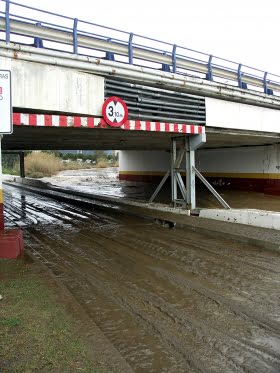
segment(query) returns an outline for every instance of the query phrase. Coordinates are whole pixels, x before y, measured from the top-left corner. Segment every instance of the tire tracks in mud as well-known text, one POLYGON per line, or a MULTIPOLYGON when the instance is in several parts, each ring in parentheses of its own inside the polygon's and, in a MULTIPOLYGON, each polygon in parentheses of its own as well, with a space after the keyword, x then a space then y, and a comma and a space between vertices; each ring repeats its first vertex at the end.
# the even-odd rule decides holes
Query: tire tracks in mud
MULTIPOLYGON (((33 198, 24 200, 27 208, 25 218, 44 215, 42 222, 26 229, 25 235, 27 247, 38 260, 45 265, 68 290, 80 305, 132 368, 135 372, 201 372, 205 373, 244 372, 280 372, 279 293, 277 289, 280 280, 277 266, 280 262, 280 256, 275 253, 266 254, 252 246, 207 237, 200 234, 178 229, 168 230, 136 217, 126 217, 78 207, 65 203, 57 203, 45 197, 33 198), (48 213, 51 218, 47 225, 48 213)), ((20 209, 20 199, 15 199, 8 207, 11 212, 20 209)))
MULTIPOLYGON (((198 347, 198 341, 204 340, 204 345, 211 344, 216 348, 211 350, 211 356, 208 356, 208 360, 213 361, 213 351, 223 351, 223 344, 239 344, 236 348, 235 356, 239 356, 237 355, 246 348, 253 352, 251 354, 251 360, 248 355, 246 359, 249 362, 248 369, 253 366, 258 366, 260 369, 262 365, 262 371, 277 371, 277 366, 279 363, 279 356, 277 357, 275 353, 269 351, 265 348, 240 340, 232 335, 228 335, 227 331, 220 332, 212 328, 206 327, 201 320, 197 322, 188 315, 179 322, 180 318, 177 314, 175 325, 180 325, 179 330, 178 327, 175 334, 174 331, 174 322, 169 325, 169 330, 171 330, 171 336, 167 338, 166 322, 160 329, 157 319, 162 319, 162 313, 167 315, 171 312, 167 312, 165 306, 165 312, 161 311, 160 316, 157 318, 153 317, 152 320, 147 319, 147 303, 155 309, 157 308, 163 310, 164 308, 159 301, 154 304, 151 301, 151 297, 145 298, 140 301, 146 303, 146 308, 144 313, 139 313, 137 302, 137 299, 141 293, 141 288, 138 287, 136 296, 132 300, 124 302, 123 293, 127 299, 129 291, 128 292, 129 287, 123 288, 121 294, 119 294, 121 286, 120 282, 114 292, 110 292, 110 288, 115 284, 122 271, 118 270, 115 276, 109 281, 109 287, 104 287, 104 283, 108 282, 108 273, 112 272, 112 268, 102 268, 98 272, 99 277, 94 277, 91 282, 96 285, 98 282, 97 291, 101 290, 103 295, 109 297, 114 304, 118 303, 120 298, 122 300, 120 307, 130 310, 131 315, 137 315, 141 322, 148 324, 145 329, 149 329, 152 325, 160 336, 164 332, 165 338, 169 339, 173 344, 176 339, 175 336, 180 333, 180 330, 186 322, 190 325, 196 333, 198 329, 202 337, 199 339, 192 342, 195 349, 189 352, 187 360, 188 362, 190 360, 190 356, 194 356, 198 353, 195 352, 198 347), (224 332, 227 335, 226 340, 223 334, 224 332), (106 278, 103 274, 106 269, 106 278), (266 363, 262 360, 268 360, 266 363), (134 304, 137 306, 132 307, 134 304), (113 294, 118 294, 114 296, 113 294)), ((227 371, 244 371, 238 364, 236 359, 230 362, 228 355, 229 348, 227 348, 227 354, 216 358, 218 364, 223 363, 220 370, 216 364, 215 368, 209 370, 209 365, 206 369, 206 364, 202 367, 197 362, 199 358, 195 359, 195 361, 191 361, 191 366, 198 370, 203 372, 212 371, 218 372, 219 371, 223 372, 226 365, 229 365, 227 371)), ((63 258, 68 258, 67 262, 73 264, 80 262, 80 258, 87 262, 91 262, 91 257, 88 257, 88 254, 81 256, 78 261, 77 256, 82 253, 82 249, 75 249, 79 247, 79 243, 74 241, 73 246, 69 253, 69 246, 71 247, 70 241, 63 239, 59 249, 62 250, 63 258), (65 246, 68 249, 65 251, 65 246)), ((121 246, 114 250, 110 250, 104 244, 104 240, 108 240, 110 245, 112 245, 111 238, 105 237, 101 235, 103 243, 103 251, 105 247, 109 252, 109 257, 114 257, 113 252, 117 257, 116 251, 121 251, 121 246)), ((186 351, 186 341, 190 338, 189 334, 187 339, 182 338, 181 343, 176 343, 176 350, 180 352, 180 346, 182 351, 186 351)), ((87 275, 83 280, 88 282, 91 275, 89 275, 91 266, 89 265, 86 271, 87 275)), ((149 271, 145 270, 144 275, 151 278, 151 274, 147 275, 149 271)), ((95 231, 94 243, 98 242, 95 231)), ((121 276, 122 281, 125 282, 123 276, 121 276)), ((61 239, 61 234, 56 237, 61 239)), ((90 243, 85 246, 90 248, 90 243)), ((84 263, 82 267, 86 268, 87 267, 84 263)), ((174 319, 169 314, 168 318, 174 319)), ((178 366, 176 371, 181 371, 178 366)), ((132 263, 127 263, 128 267, 132 263)), ((186 371, 184 366, 182 371, 186 371)), ((79 237, 84 236, 80 233, 79 237)), ((119 243, 119 245, 123 245, 123 243, 119 243)), ((114 258, 114 262, 118 261, 114 258)), ((204 293, 203 297, 207 297, 204 293)), ((232 345, 230 349, 234 349, 232 345)), ((205 351, 203 351, 204 357, 205 355, 205 351)), ((106 261, 110 264, 111 261, 106 261)), ((126 267, 123 264, 122 267, 126 267)), ((200 360, 204 360, 201 357, 200 360)))
MULTIPOLYGON (((146 342, 143 336, 142 328, 136 325, 131 314, 126 314, 125 310, 121 307, 124 297, 120 296, 115 303, 111 301, 115 297, 112 289, 113 285, 105 287, 101 277, 89 273, 104 273, 104 267, 100 265, 98 261, 94 261, 95 267, 90 271, 82 272, 76 264, 77 262, 81 264, 81 259, 68 250, 63 243, 58 246, 61 251, 60 255, 44 243, 44 239, 48 241, 47 237, 40 237, 39 242, 43 243, 45 250, 48 249, 44 256, 46 262, 54 262, 53 256, 57 256, 57 260, 61 263, 64 258, 63 264, 58 265, 56 274, 60 275, 61 272, 67 273, 67 277, 63 278, 65 284, 80 303, 85 307, 90 314, 92 313, 96 323, 104 333, 119 350, 122 355, 136 368, 145 371, 157 372, 160 369, 157 364, 160 363, 166 366, 166 372, 176 372, 193 371, 190 369, 186 370, 188 364, 175 350, 170 357, 171 361, 164 356, 168 353, 166 352, 161 353, 159 348, 157 352, 159 356, 154 364, 155 370, 150 361, 151 357, 156 350, 157 342, 151 335, 146 342), (127 332, 129 329, 134 330, 134 334, 129 338, 127 332), (123 332, 122 339, 120 337, 123 332), (46 256, 49 255, 49 260, 46 256)), ((37 235, 31 235, 37 240, 37 235)), ((83 262, 83 268, 86 268, 83 262)))

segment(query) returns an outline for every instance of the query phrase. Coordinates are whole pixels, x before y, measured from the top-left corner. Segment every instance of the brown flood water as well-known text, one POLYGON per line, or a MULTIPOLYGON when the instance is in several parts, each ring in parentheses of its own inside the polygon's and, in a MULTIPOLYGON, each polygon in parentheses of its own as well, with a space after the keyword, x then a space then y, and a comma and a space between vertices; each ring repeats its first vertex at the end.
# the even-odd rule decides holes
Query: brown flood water
MULTIPOLYGON (((120 181, 118 178, 118 168, 110 167, 112 168, 101 169, 95 168, 84 170, 70 170, 61 172, 57 175, 49 178, 45 178, 42 180, 49 182, 62 188, 67 188, 93 194, 108 195, 134 199, 149 200, 149 199, 158 185, 144 183, 120 181)), ((240 208, 261 209, 271 211, 280 211, 280 196, 275 196, 249 191, 244 191, 220 190, 219 192, 232 208, 240 208)), ((221 208, 221 206, 212 194, 202 185, 197 191, 197 207, 202 208, 221 208)), ((163 189, 154 202, 169 203, 170 199, 170 184, 166 183, 163 189)))
POLYGON ((53 272, 68 289, 94 322, 135 372, 211 372, 216 373, 239 372, 280 372, 280 254, 243 244, 209 237, 184 229, 168 229, 137 217, 126 216, 73 206, 9 187, 5 187, 6 218, 10 226, 20 224, 25 226, 26 247, 53 272))

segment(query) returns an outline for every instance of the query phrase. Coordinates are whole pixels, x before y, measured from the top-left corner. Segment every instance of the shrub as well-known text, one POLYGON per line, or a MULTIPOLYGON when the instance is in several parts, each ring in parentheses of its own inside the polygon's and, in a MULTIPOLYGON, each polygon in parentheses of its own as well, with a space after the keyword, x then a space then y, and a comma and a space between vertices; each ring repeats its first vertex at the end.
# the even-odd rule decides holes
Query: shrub
POLYGON ((53 154, 42 152, 32 152, 25 157, 25 168, 26 176, 37 178, 47 176, 51 176, 64 169, 61 160, 53 154))
POLYGON ((108 160, 106 159, 98 159, 98 160, 95 166, 97 168, 104 168, 108 167, 108 160))

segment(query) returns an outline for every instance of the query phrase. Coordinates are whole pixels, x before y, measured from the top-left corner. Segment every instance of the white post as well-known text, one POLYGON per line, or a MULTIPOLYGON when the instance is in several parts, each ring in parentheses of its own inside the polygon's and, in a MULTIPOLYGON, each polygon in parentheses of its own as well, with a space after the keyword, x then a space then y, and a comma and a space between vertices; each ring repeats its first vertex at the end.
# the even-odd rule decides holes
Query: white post
POLYGON ((195 175, 195 150, 199 148, 202 144, 206 142, 206 135, 204 134, 199 134, 201 135, 189 136, 188 141, 188 145, 186 141, 186 158, 187 180, 187 202, 191 210, 196 208, 196 198, 195 175))
POLYGON ((195 166, 195 154, 194 150, 191 150, 191 144, 190 137, 187 139, 189 140, 189 144, 187 144, 187 140, 185 145, 186 149, 186 180, 187 198, 188 209, 192 210, 196 208, 196 201, 195 174, 193 170, 193 166, 195 166))
POLYGON ((175 166, 177 155, 177 151, 176 153, 177 148, 177 144, 175 139, 172 139, 171 142, 171 188, 172 200, 173 206, 176 206, 177 194, 177 182, 175 176, 175 166))

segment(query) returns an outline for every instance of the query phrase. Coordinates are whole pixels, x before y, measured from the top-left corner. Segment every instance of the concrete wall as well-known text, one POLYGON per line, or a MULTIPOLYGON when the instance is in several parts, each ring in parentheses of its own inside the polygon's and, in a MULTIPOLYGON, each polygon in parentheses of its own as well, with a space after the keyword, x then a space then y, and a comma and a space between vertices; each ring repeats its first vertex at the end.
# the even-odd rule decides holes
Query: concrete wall
POLYGON ((104 102, 104 78, 93 75, 55 66, 23 61, 2 57, 0 60, 0 69, 12 70, 12 101, 13 107, 43 111, 59 112, 73 114, 83 114, 87 115, 100 116, 103 102, 104 102))
POLYGON ((210 98, 206 98, 206 126, 226 128, 237 129, 250 130, 268 132, 273 132, 280 133, 280 111, 272 109, 237 103, 226 101, 210 98))
MULTIPOLYGON (((252 190, 274 194, 280 194, 280 144, 275 145, 217 149, 211 149, 201 150, 196 152, 196 166, 214 185, 226 188, 230 188, 244 190, 252 190)), ((148 151, 137 152, 127 151, 120 151, 120 180, 148 181, 158 181, 164 174, 169 166, 170 155, 168 152, 148 151)))
POLYGON ((124 170, 130 172, 138 171, 149 172, 166 172, 169 164, 170 158, 170 153, 162 151, 120 151, 119 154, 120 170, 124 170))
POLYGON ((163 151, 119 151, 119 176, 120 180, 140 181, 144 181, 151 182, 156 181, 162 177, 168 169, 170 160, 170 153, 163 151))
POLYGON ((256 174, 260 177, 264 174, 278 174, 279 172, 278 168, 280 165, 280 149, 279 145, 272 145, 268 146, 245 147, 235 148, 209 149, 198 151, 196 155, 196 160, 197 166, 203 173, 212 173, 217 174, 221 173, 238 174, 256 174))

